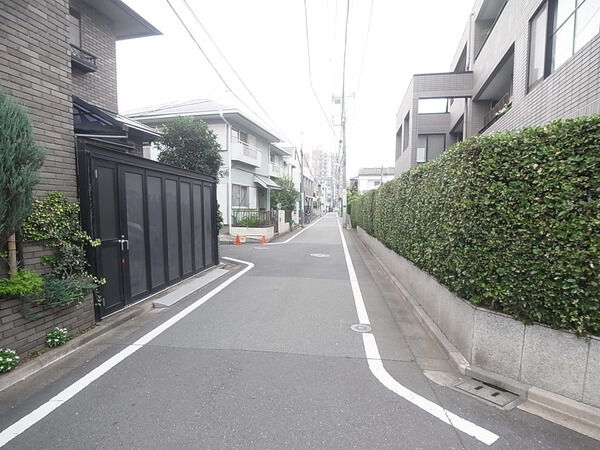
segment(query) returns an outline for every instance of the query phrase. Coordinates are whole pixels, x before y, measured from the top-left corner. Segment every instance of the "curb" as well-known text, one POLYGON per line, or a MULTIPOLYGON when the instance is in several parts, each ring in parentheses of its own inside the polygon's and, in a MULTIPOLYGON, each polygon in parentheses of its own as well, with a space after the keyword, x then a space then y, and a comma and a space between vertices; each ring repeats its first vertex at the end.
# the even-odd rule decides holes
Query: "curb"
POLYGON ((46 352, 23 364, 18 366, 14 369, 0 377, 0 392, 25 379, 35 374, 41 370, 62 359, 109 331, 119 326, 137 316, 148 308, 144 306, 134 306, 112 316, 104 319, 87 332, 69 341, 64 345, 46 352))
POLYGON ((452 344, 437 325, 417 302, 410 293, 381 260, 361 238, 355 231, 355 235, 365 248, 374 258, 383 271, 400 292, 403 298, 407 300, 413 312, 429 334, 440 347, 460 374, 486 382, 515 393, 527 400, 517 407, 518 408, 578 432, 594 439, 600 440, 600 409, 536 387, 527 385, 505 376, 471 365, 461 352, 452 344))

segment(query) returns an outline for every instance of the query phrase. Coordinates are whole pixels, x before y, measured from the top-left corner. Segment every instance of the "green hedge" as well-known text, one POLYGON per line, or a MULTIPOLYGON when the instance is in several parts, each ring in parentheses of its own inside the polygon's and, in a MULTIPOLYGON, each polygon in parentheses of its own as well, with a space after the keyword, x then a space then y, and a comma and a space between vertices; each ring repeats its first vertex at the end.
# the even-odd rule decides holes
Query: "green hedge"
POLYGON ((475 304, 508 314, 527 323, 536 322, 582 334, 600 335, 600 115, 556 122, 546 125, 470 139, 456 145, 434 161, 410 170, 392 181, 354 200, 351 207, 353 224, 357 224, 390 248, 436 278, 456 294, 475 304))

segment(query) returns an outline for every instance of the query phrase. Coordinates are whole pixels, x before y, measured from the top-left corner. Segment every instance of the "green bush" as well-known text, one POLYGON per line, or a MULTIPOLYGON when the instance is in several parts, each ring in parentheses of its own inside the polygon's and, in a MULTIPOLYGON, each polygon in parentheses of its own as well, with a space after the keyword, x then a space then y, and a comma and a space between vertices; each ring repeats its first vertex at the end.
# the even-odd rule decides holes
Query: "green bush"
POLYGON ((439 280, 456 294, 475 304, 508 314, 527 323, 538 322, 555 328, 600 335, 600 115, 569 120, 557 121, 546 125, 470 139, 456 145, 434 161, 410 170, 394 180, 352 201, 352 220, 387 246, 439 280))
POLYGON ((97 288, 97 284, 88 278, 78 278, 74 277, 64 278, 55 278, 51 276, 46 276, 44 283, 44 295, 40 302, 45 305, 52 307, 75 305, 81 303, 86 293, 97 288))
POLYGON ((10 349, 6 349, 0 348, 0 373, 8 372, 14 368, 18 363, 19 357, 15 351, 10 349))
POLYGON ((247 216, 238 221, 236 226, 243 227, 259 227, 263 226, 263 221, 258 217, 251 216, 247 216))
POLYGON ((95 277, 89 272, 89 264, 86 257, 85 250, 86 246, 98 246, 101 241, 92 239, 81 227, 79 217, 80 213, 79 204, 68 200, 61 192, 48 192, 46 196, 33 201, 33 211, 23 225, 24 238, 28 241, 43 241, 44 245, 55 249, 53 254, 42 258, 42 262, 51 269, 51 273, 45 277, 44 288, 44 294, 38 302, 48 306, 63 306, 80 303, 88 291, 94 291, 106 281, 95 277))
POLYGON ((66 328, 56 327, 47 333, 46 344, 49 347, 57 347, 62 345, 66 343, 68 339, 68 332, 66 328))
POLYGON ((43 287, 43 279, 39 274, 27 269, 19 270, 16 275, 10 278, 0 279, 0 297, 9 297, 13 298, 22 297, 29 295, 41 294, 43 287))

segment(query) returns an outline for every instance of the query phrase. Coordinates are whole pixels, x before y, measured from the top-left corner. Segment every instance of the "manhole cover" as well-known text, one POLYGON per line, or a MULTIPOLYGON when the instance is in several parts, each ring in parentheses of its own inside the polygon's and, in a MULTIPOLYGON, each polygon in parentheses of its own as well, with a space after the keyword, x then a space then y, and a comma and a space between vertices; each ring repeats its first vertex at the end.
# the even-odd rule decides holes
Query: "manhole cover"
POLYGON ((318 258, 327 258, 331 256, 329 254, 319 253, 311 253, 310 256, 318 258))
POLYGON ((502 407, 503 407, 519 398, 516 394, 475 379, 467 379, 456 384, 455 387, 483 399, 502 407))
POLYGON ((372 329, 370 325, 364 324, 354 324, 350 327, 353 331, 361 333, 366 333, 371 332, 372 329))

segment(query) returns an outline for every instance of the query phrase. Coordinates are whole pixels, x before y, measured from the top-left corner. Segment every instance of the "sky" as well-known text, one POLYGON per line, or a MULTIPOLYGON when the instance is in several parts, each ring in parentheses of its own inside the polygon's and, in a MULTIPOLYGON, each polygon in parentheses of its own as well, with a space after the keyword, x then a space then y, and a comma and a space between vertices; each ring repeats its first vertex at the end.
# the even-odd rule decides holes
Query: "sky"
MULTIPOLYGON (((161 36, 121 41, 117 44, 119 108, 121 112, 176 101, 205 98, 236 107, 255 117, 284 141, 289 141, 308 152, 317 149, 338 153, 340 134, 340 105, 333 102, 333 97, 342 95, 344 37, 347 0, 306 0, 306 17, 303 0, 186 0, 202 24, 197 23, 183 0, 169 0, 228 85, 224 84, 190 37, 165 0, 123 0, 162 32, 161 36), (310 44, 310 77, 305 16, 308 20, 308 40, 310 44), (233 67, 244 83, 239 81, 229 64, 233 67)), ((361 167, 394 166, 396 115, 412 74, 448 71, 475 0, 350 0, 346 54, 345 86, 347 111, 347 178, 353 177, 361 167)))

